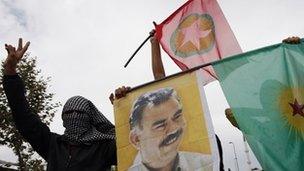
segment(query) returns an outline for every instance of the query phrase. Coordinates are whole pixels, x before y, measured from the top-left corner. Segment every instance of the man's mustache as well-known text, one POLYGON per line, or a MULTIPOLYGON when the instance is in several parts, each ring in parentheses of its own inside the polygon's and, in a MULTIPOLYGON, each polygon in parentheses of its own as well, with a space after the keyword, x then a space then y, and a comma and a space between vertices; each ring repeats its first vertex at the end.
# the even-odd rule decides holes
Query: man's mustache
POLYGON ((181 128, 179 129, 173 133, 169 134, 159 145, 160 148, 168 145, 176 141, 182 133, 183 131, 183 129, 181 128))

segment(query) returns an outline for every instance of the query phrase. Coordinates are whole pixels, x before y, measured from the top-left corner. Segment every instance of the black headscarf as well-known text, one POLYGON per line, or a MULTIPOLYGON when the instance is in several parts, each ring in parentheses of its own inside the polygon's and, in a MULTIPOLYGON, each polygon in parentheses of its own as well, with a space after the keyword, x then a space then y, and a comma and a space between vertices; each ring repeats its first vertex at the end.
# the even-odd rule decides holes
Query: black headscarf
POLYGON ((63 122, 63 126, 66 128, 64 133, 63 138, 70 142, 82 144, 89 144, 95 141, 105 140, 106 139, 110 140, 115 139, 115 128, 113 124, 105 118, 105 116, 100 112, 98 110, 92 102, 85 98, 80 96, 75 96, 67 100, 63 108, 62 116, 63 122))

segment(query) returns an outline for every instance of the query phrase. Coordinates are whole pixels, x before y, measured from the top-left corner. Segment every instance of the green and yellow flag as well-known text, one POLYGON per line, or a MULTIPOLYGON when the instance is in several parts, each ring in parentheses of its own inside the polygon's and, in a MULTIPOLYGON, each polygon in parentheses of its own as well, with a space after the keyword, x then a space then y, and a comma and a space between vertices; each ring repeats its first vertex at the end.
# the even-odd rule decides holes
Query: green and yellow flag
POLYGON ((233 111, 240 128, 244 133, 252 149, 264 170, 279 171, 300 171, 304 170, 304 43, 302 39, 301 44, 278 44, 253 51, 222 60, 213 65, 216 72, 225 95, 233 111))

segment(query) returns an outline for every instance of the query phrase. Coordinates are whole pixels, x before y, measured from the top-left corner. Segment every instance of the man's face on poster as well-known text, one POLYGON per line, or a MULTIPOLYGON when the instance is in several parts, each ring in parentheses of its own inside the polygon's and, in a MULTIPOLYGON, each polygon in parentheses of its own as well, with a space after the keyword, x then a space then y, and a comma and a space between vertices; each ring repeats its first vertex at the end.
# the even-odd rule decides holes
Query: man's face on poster
POLYGON ((167 100, 157 105, 149 105, 144 108, 142 115, 142 119, 139 126, 135 132, 131 134, 130 138, 132 142, 140 152, 143 162, 150 167, 155 168, 159 168, 163 167, 167 165, 174 160, 177 155, 179 145, 181 141, 184 131, 186 124, 183 114, 182 107, 179 101, 172 97, 167 100))

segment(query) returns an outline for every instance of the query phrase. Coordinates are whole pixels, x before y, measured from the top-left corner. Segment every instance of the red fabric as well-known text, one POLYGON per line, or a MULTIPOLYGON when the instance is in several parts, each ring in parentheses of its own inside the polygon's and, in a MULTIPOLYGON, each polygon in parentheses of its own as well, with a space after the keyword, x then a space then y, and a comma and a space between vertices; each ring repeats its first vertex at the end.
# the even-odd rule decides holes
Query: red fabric
MULTIPOLYGON (((224 58, 230 56, 241 53, 242 51, 233 33, 220 8, 216 0, 189 0, 160 24, 156 26, 156 36, 162 47, 182 70, 186 70, 190 68, 224 58)), ((211 65, 203 68, 202 70, 204 78, 204 85, 216 79, 216 75, 211 65)))

